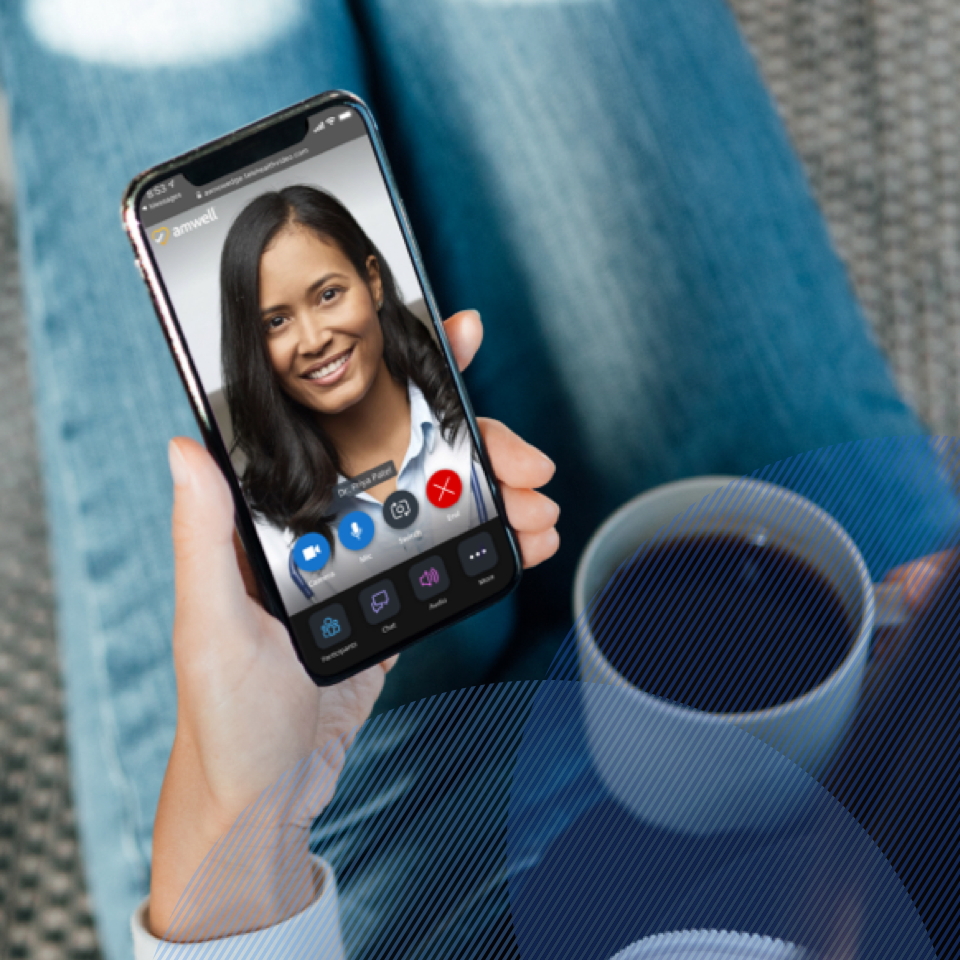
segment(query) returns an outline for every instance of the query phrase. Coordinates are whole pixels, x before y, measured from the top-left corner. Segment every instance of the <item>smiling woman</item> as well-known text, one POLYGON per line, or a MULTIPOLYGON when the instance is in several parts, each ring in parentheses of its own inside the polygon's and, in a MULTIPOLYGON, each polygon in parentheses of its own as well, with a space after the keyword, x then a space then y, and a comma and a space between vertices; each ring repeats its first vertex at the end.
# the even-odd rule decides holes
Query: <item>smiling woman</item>
POLYGON ((370 488, 369 495, 380 504, 397 489, 403 466, 439 444, 452 456, 469 455, 470 444, 456 390, 442 353, 425 325, 403 303, 389 265, 347 209, 337 199, 313 187, 300 185, 261 195, 246 206, 229 229, 221 257, 222 366, 235 452, 242 456, 244 493, 258 520, 266 549, 274 542, 279 561, 295 538, 319 532, 335 550, 332 525, 344 504, 333 499, 338 484, 389 463, 395 466, 388 479, 370 488))
POLYGON ((269 359, 285 393, 316 413, 319 421, 329 421, 328 430, 336 424, 336 416, 368 402, 371 388, 379 382, 398 399, 403 387, 399 384, 390 385, 383 355, 383 338, 378 313, 383 307, 379 260, 371 253, 359 272, 336 244, 299 224, 291 224, 276 237, 263 253, 260 265, 260 301, 269 359))

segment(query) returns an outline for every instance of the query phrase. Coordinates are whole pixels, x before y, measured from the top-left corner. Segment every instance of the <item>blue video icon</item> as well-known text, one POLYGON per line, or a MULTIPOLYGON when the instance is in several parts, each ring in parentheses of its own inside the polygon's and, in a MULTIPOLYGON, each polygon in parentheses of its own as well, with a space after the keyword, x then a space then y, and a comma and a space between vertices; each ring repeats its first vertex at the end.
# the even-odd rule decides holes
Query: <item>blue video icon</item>
POLYGON ((301 570, 308 572, 320 571, 330 558, 330 547, 328 541, 321 535, 317 533, 308 533, 298 539, 293 546, 294 563, 301 570))

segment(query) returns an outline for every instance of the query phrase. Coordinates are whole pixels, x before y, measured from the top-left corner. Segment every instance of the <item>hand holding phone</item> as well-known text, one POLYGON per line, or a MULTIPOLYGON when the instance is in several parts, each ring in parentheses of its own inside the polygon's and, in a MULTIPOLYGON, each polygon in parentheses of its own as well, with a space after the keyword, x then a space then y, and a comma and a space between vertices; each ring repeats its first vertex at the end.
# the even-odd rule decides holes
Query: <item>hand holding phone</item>
MULTIPOLYGON (((270 821, 254 834, 265 855, 247 850, 243 863, 262 865, 263 873, 253 881, 234 887, 236 864, 222 864, 220 876, 204 876, 208 902, 219 904, 201 914, 186 906, 172 934, 180 940, 220 937, 277 923, 304 908, 317 894, 306 851, 307 825, 333 793, 345 751, 359 725, 367 718, 393 660, 369 668, 336 685, 318 689, 302 670, 282 624, 267 614, 257 600, 257 586, 233 540, 233 506, 227 485, 213 460, 194 442, 180 438, 171 444, 171 465, 175 481, 174 535, 177 567, 174 648, 178 696, 178 728, 160 799, 154 834, 150 926, 157 937, 166 935, 178 900, 208 853, 249 805, 309 756, 310 768, 283 802, 269 805, 270 821), (232 891, 222 902, 209 897, 210 886, 232 891), (236 889, 249 890, 251 903, 239 903, 236 889)), ((495 421, 481 421, 494 470, 503 484, 507 513, 519 535, 525 565, 531 566, 551 556, 558 546, 556 504, 534 490, 550 480, 554 467, 547 458, 495 421)), ((483 333, 476 313, 461 313, 446 323, 452 349, 461 367, 470 361, 483 333)))

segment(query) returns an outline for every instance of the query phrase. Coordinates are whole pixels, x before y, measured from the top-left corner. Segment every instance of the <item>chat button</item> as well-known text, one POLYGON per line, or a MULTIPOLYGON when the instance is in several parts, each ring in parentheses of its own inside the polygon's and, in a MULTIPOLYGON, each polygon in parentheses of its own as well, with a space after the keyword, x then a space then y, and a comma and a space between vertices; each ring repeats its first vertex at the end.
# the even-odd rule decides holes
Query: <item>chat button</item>
POLYGON ((360 605, 365 618, 369 624, 374 625, 395 617, 400 611, 400 602, 394 585, 390 579, 384 579, 361 591, 359 597, 360 605))

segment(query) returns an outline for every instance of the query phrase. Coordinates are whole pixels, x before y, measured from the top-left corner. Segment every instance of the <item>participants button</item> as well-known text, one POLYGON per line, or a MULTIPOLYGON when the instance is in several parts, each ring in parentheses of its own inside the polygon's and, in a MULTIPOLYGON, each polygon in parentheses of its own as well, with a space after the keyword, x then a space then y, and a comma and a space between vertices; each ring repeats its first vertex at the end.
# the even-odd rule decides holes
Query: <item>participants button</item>
POLYGON ((450 584, 449 578, 442 559, 436 555, 420 561, 409 569, 410 581, 417 598, 422 601, 428 601, 445 592, 450 584))
POLYGON ((301 570, 308 572, 316 572, 323 568, 330 556, 330 546, 326 538, 317 533, 309 533, 300 537, 293 546, 293 556, 295 565, 301 570))
POLYGON ((383 516, 386 523, 394 529, 404 529, 412 525, 417 519, 419 512, 419 505, 415 496, 407 491, 397 490, 386 499, 383 506, 383 516))
POLYGON ((315 641, 321 649, 326 649, 336 645, 348 639, 351 635, 351 627, 345 611, 342 605, 337 602, 324 607, 312 614, 309 620, 309 625, 315 641))
POLYGON ((373 539, 375 528, 372 518, 363 511, 353 511, 346 514, 341 520, 338 527, 338 537, 342 545, 349 550, 358 551, 368 546, 373 539))
POLYGON ((444 469, 435 472, 428 480, 426 492, 427 498, 432 505, 441 509, 447 509, 453 506, 459 501, 462 491, 462 482, 458 474, 452 470, 444 469))
POLYGON ((400 611, 400 604, 396 589, 391 580, 384 579, 360 592, 359 599, 360 605, 367 622, 373 625, 395 617, 400 611))
POLYGON ((493 568, 497 564, 498 559, 491 535, 485 532, 461 542, 458 546, 458 554, 465 574, 470 577, 476 576, 493 568))

